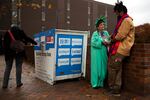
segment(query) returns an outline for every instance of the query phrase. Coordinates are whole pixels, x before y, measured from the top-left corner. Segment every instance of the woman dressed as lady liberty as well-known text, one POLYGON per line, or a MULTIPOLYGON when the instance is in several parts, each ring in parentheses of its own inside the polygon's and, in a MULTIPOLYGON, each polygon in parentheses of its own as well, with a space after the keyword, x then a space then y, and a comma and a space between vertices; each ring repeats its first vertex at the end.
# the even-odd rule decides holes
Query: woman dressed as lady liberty
POLYGON ((106 77, 107 69, 107 62, 108 58, 107 51, 107 46, 110 42, 109 33, 105 30, 104 30, 106 19, 104 16, 101 16, 101 17, 97 19, 95 23, 97 31, 96 29, 95 33, 94 31, 91 38, 91 84, 93 88, 105 87, 104 86, 104 81, 106 77))

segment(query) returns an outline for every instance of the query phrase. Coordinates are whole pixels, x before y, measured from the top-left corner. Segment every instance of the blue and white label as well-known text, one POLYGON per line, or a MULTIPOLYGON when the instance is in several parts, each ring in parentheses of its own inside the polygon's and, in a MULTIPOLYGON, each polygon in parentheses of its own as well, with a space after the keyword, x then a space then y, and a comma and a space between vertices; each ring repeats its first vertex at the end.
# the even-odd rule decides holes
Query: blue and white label
POLYGON ((74 65, 81 64, 81 58, 71 58, 71 65, 74 65))
POLYGON ((69 58, 64 58, 66 59, 58 59, 58 68, 60 66, 64 66, 69 65, 69 58))
POLYGON ((58 51, 58 56, 69 55, 70 55, 70 48, 59 48, 58 51))
POLYGON ((82 39, 72 39, 72 46, 78 45, 82 45, 82 39))
POLYGON ((81 55, 82 51, 82 48, 72 48, 71 50, 71 54, 72 56, 77 55, 81 55))
POLYGON ((70 38, 59 38, 59 46, 66 45, 70 45, 70 38))

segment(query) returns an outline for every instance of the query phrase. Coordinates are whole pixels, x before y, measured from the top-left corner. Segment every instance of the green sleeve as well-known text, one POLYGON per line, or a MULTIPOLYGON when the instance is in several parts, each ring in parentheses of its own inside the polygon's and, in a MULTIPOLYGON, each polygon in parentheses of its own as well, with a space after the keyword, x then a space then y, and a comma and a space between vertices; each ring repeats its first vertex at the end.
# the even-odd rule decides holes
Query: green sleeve
POLYGON ((96 48, 101 48, 102 44, 102 39, 98 34, 97 32, 94 32, 91 39, 91 46, 95 47, 96 48))

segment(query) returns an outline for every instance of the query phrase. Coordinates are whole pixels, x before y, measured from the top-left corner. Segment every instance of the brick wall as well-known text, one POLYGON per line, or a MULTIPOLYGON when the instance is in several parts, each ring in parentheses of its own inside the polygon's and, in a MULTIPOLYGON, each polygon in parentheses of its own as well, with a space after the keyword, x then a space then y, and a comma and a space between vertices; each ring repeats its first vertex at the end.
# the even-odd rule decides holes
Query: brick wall
POLYGON ((133 47, 131 52, 131 56, 127 58, 124 62, 123 69, 123 88, 126 90, 133 91, 131 92, 137 93, 142 95, 146 95, 150 93, 150 48, 149 50, 150 46, 150 43, 136 43, 133 47))

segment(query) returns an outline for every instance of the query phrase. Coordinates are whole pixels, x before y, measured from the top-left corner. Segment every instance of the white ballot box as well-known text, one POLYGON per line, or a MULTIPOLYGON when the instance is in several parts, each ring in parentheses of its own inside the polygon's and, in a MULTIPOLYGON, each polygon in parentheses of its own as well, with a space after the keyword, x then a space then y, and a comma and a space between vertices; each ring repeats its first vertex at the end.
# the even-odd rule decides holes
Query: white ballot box
POLYGON ((34 47, 35 53, 34 51, 35 57, 35 71, 36 77, 51 84, 52 86, 56 81, 61 80, 68 79, 72 78, 85 77, 86 69, 86 60, 87 44, 87 40, 89 32, 87 31, 66 30, 60 29, 50 29, 50 30, 43 32, 38 33, 34 35, 34 39, 38 44, 34 47))

